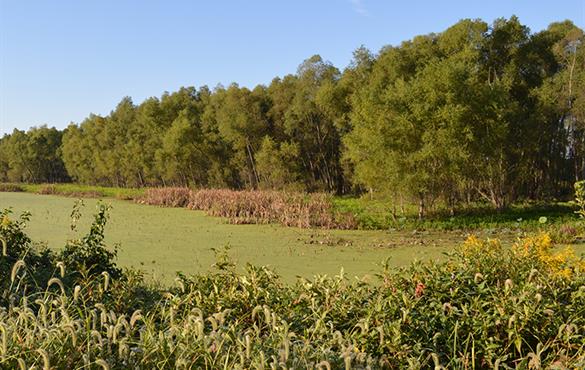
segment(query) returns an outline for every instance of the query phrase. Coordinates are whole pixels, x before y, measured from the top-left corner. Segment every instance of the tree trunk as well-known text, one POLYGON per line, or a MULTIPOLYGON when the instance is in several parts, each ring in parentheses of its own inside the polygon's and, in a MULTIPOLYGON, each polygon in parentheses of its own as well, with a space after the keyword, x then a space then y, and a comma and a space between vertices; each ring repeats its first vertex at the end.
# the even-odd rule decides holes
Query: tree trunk
POLYGON ((419 196, 419 206, 418 217, 419 221, 422 221, 425 215, 425 207, 424 194, 420 193, 419 196))
POLYGON ((252 187, 253 189, 257 189, 259 181, 259 177, 257 172, 256 170, 255 163, 252 152, 250 143, 248 139, 246 137, 246 147, 248 154, 253 176, 252 187))

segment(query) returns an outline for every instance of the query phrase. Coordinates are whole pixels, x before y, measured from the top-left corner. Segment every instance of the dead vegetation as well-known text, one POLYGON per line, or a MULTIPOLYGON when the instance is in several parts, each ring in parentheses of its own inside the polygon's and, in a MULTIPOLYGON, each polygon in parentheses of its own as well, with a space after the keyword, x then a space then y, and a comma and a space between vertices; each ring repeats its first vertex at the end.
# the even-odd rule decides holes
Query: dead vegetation
POLYGON ((352 214, 337 212, 334 208, 330 195, 322 193, 302 193, 275 191, 240 191, 224 189, 206 189, 192 190, 188 188, 154 188, 146 191, 143 197, 138 200, 140 203, 168 207, 184 207, 195 210, 201 210, 212 216, 222 217, 234 224, 260 224, 277 223, 282 225, 303 228, 350 229, 356 228, 356 223, 352 214))

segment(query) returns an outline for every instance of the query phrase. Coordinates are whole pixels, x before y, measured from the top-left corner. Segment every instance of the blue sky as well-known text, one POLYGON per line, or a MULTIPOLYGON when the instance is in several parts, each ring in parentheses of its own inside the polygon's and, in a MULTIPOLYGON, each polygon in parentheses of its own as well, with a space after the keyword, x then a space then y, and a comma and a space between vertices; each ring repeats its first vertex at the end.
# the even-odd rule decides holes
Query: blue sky
POLYGON ((303 60, 317 53, 341 69, 351 60, 352 51, 362 44, 375 52, 387 44, 397 44, 416 35, 442 31, 462 18, 480 18, 489 22, 498 17, 516 15, 534 31, 543 30, 550 22, 568 19, 585 28, 585 0, 536 1, 532 0, 447 1, 302 0, 242 1, 161 1, 134 0, 68 1, 0 0, 0 134, 43 124, 62 128, 71 122, 79 122, 90 113, 107 114, 125 96, 131 96, 135 102, 186 86, 215 85, 236 82, 244 86, 269 83, 273 77, 293 73, 303 60))

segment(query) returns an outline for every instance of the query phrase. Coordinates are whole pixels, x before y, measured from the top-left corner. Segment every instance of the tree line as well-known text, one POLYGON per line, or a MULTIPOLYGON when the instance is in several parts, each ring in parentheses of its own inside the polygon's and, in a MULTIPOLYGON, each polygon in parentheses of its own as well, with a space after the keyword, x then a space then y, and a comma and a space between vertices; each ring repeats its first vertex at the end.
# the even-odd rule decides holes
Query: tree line
POLYGON ((349 66, 342 71, 316 54, 303 62, 296 72, 251 89, 233 84, 227 87, 188 87, 136 104, 126 96, 108 116, 91 115, 79 124, 72 124, 62 131, 41 126, 25 132, 16 130, 0 139, 0 181, 25 182, 54 182, 65 181, 116 186, 162 186, 177 185, 247 189, 287 189, 341 193, 381 192, 420 202, 422 213, 427 205, 440 201, 451 207, 483 198, 499 209, 519 199, 561 198, 571 192, 572 183, 585 177, 585 38, 582 30, 569 21, 553 23, 545 30, 533 33, 514 16, 488 24, 481 20, 462 20, 445 31, 416 37, 397 46, 387 46, 375 54, 363 47, 357 49, 349 66))

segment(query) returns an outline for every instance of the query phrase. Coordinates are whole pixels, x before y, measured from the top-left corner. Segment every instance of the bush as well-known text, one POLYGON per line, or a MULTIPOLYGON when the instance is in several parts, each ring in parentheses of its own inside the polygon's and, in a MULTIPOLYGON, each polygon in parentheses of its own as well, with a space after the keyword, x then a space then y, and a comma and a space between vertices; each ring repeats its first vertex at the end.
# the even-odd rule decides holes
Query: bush
POLYGON ((122 271, 115 265, 116 250, 111 250, 104 244, 104 230, 107 220, 108 207, 100 203, 94 220, 87 235, 77 240, 69 240, 63 249, 58 252, 54 252, 43 245, 34 243, 24 232, 24 228, 29 219, 30 214, 24 213, 17 219, 13 219, 10 209, 3 210, 0 214, 0 242, 2 246, 2 257, 0 261, 0 292, 0 301, 8 296, 7 292, 11 289, 21 290, 30 293, 43 291, 47 283, 58 271, 62 271, 60 278, 68 285, 72 286, 84 279, 92 279, 103 274, 115 278, 122 277, 122 271))
POLYGON ((65 247, 59 257, 66 267, 71 270, 71 274, 79 274, 84 277, 91 277, 105 273, 111 277, 116 278, 121 275, 121 271, 116 265, 114 261, 117 254, 117 249, 109 250, 105 244, 104 237, 105 239, 104 231, 108 218, 108 213, 109 207, 99 203, 98 211, 95 215, 89 233, 81 239, 68 241, 65 247))
POLYGON ((14 291, 22 292, 29 291, 35 286, 38 281, 46 281, 51 274, 50 270, 54 269, 53 262, 54 262, 53 255, 48 249, 35 246, 32 241, 24 231, 24 227, 30 218, 30 214, 24 213, 18 218, 13 218, 11 210, 7 209, 0 212, 0 242, 1 246, 0 269, 0 307, 7 303, 9 296, 7 292, 10 288, 14 291), (27 272, 21 279, 21 284, 14 285, 9 277, 14 276, 15 266, 18 268, 26 268, 27 272))

